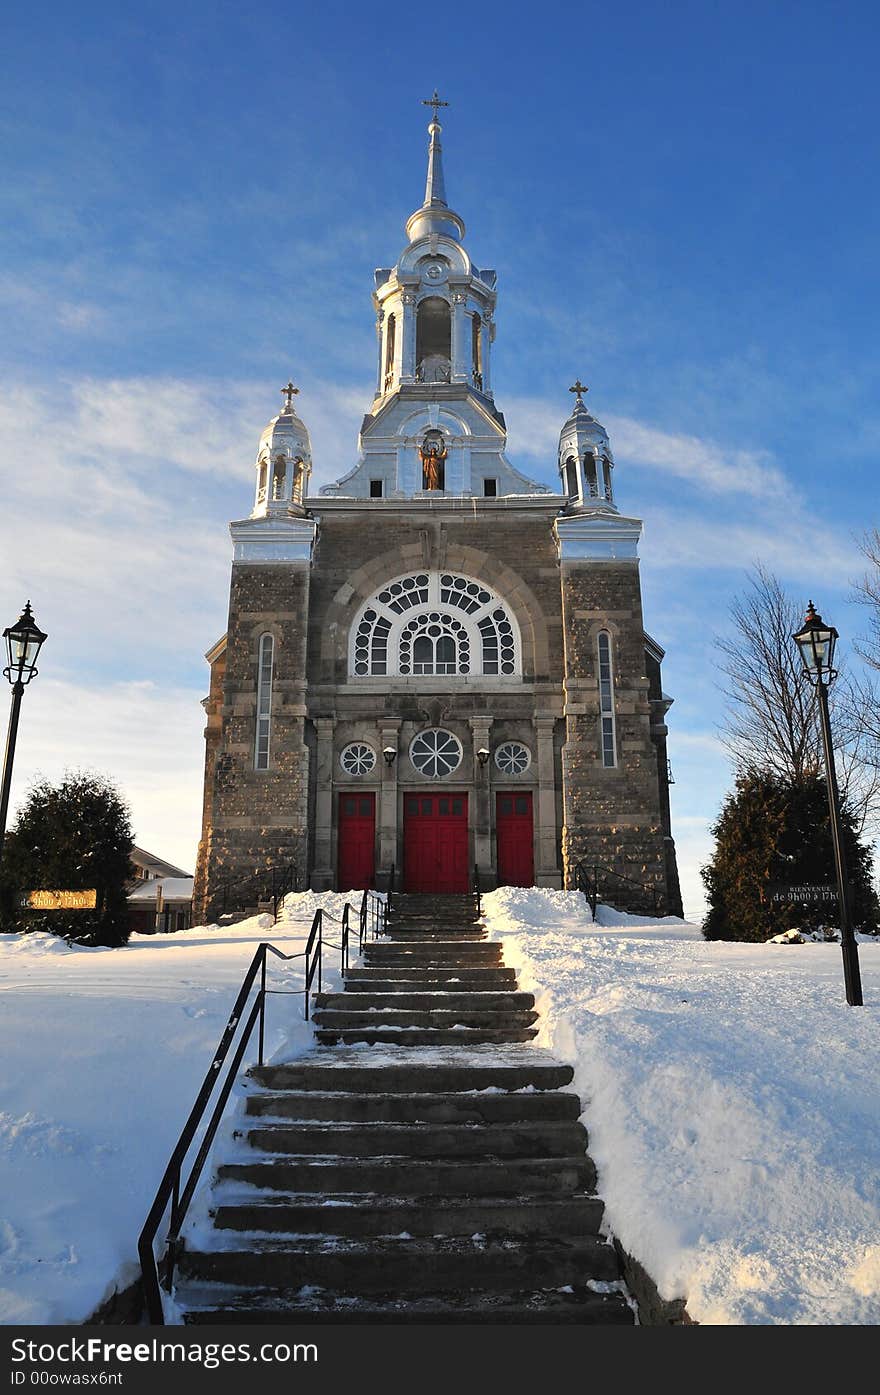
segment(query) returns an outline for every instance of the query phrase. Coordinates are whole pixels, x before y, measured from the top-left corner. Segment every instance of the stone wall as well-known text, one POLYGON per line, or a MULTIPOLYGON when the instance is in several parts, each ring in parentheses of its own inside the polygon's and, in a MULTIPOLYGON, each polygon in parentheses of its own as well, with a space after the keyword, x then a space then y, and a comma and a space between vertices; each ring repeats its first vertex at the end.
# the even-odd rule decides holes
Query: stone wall
POLYGON ((621 890, 619 901, 633 911, 665 913, 668 903, 664 833, 658 778, 657 752, 651 737, 651 720, 638 565, 637 560, 592 560, 566 562, 561 566, 565 645, 565 700, 566 740, 563 752, 563 818, 562 842, 566 885, 573 884, 576 863, 607 868, 639 885, 621 890), (598 681, 598 633, 605 629, 611 636, 617 763, 612 769, 603 766, 598 681))

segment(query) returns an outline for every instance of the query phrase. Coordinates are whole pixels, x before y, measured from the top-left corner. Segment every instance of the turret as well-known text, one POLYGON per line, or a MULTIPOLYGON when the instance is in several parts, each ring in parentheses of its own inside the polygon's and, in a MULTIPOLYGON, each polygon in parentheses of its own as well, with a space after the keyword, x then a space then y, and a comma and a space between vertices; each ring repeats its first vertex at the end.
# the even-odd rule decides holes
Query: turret
POLYGON ((257 476, 254 506, 251 517, 265 517, 302 509, 311 470, 311 450, 308 430, 293 408, 293 398, 300 391, 290 382, 282 391, 285 401, 282 411, 269 422, 261 436, 256 461, 257 476))
POLYGON ((614 463, 608 435, 605 429, 592 415, 583 403, 583 395, 588 389, 578 380, 570 390, 576 394, 574 409, 560 432, 558 461, 563 493, 568 497, 570 508, 589 507, 616 510, 613 498, 612 474, 614 463))

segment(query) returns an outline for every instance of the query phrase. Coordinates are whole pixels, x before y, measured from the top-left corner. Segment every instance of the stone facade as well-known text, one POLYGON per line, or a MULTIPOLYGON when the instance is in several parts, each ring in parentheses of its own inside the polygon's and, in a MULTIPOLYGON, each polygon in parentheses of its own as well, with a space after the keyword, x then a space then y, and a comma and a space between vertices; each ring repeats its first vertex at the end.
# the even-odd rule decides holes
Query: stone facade
POLYGON ((637 544, 641 524, 618 513, 612 486, 613 458, 607 434, 582 403, 583 385, 559 438, 560 493, 530 480, 506 460, 506 427, 492 392, 489 359, 495 330, 496 274, 475 267, 461 244, 464 222, 446 206, 436 119, 425 204, 407 221, 408 244, 395 268, 377 273, 377 394, 361 428, 359 461, 338 482, 310 495, 311 445, 288 384, 285 407, 259 438, 253 513, 232 526, 234 554, 227 635, 209 653, 203 828, 193 913, 217 914, 224 882, 246 880, 262 869, 295 861, 302 881, 320 890, 337 885, 342 863, 342 808, 349 794, 375 816, 367 876, 380 884, 394 866, 414 878, 406 825, 415 795, 454 793, 467 815, 466 856, 488 888, 499 877, 501 822, 505 809, 530 820, 526 836, 519 825, 518 877, 547 887, 573 885, 581 863, 628 878, 630 909, 681 911, 668 800, 665 714, 670 702, 659 683, 662 651, 643 631, 637 544), (425 738, 447 742, 452 764, 431 769, 416 754, 425 738))

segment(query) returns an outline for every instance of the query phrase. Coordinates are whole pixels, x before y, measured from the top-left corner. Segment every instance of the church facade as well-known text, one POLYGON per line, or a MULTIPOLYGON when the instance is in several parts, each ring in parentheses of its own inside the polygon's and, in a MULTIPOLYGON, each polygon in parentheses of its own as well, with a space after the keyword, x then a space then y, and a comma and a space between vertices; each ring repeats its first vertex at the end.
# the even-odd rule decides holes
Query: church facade
POLYGON ((442 892, 467 891, 476 865, 483 885, 573 886, 579 864, 608 869, 630 880, 629 908, 681 912, 670 819, 661 649, 643 630, 638 551, 641 523, 618 510, 609 435, 586 407, 580 382, 560 434, 557 489, 534 483, 508 462, 505 420, 495 401, 491 369, 497 288, 495 271, 475 266, 464 246, 465 223, 446 203, 437 101, 433 104, 425 200, 406 222, 407 244, 394 267, 376 271, 377 375, 375 397, 362 423, 356 467, 316 495, 310 494, 311 445, 289 383, 283 409, 265 428, 257 451, 255 501, 250 518, 232 523, 233 561, 227 634, 209 651, 204 804, 193 915, 209 918, 217 913, 219 888, 269 866, 295 864, 301 882, 316 889, 384 886, 393 867, 398 889, 442 892))

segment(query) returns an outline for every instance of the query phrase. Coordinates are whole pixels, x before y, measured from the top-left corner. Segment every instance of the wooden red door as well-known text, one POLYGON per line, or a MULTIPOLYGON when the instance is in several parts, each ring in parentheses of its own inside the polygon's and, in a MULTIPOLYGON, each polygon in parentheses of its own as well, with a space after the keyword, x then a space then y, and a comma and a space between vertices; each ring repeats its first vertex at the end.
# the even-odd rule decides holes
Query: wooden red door
POLYGON ((466 794, 420 794, 406 794, 404 801, 404 872, 405 890, 411 892, 452 893, 468 891, 469 886, 468 861, 468 822, 466 794))
POLYGON ((338 844, 338 888, 343 891, 373 887, 375 880, 375 793, 341 793, 339 797, 338 844))
POLYGON ((496 806, 497 875, 499 885, 530 886, 534 885, 533 819, 532 792, 497 793, 496 806))

